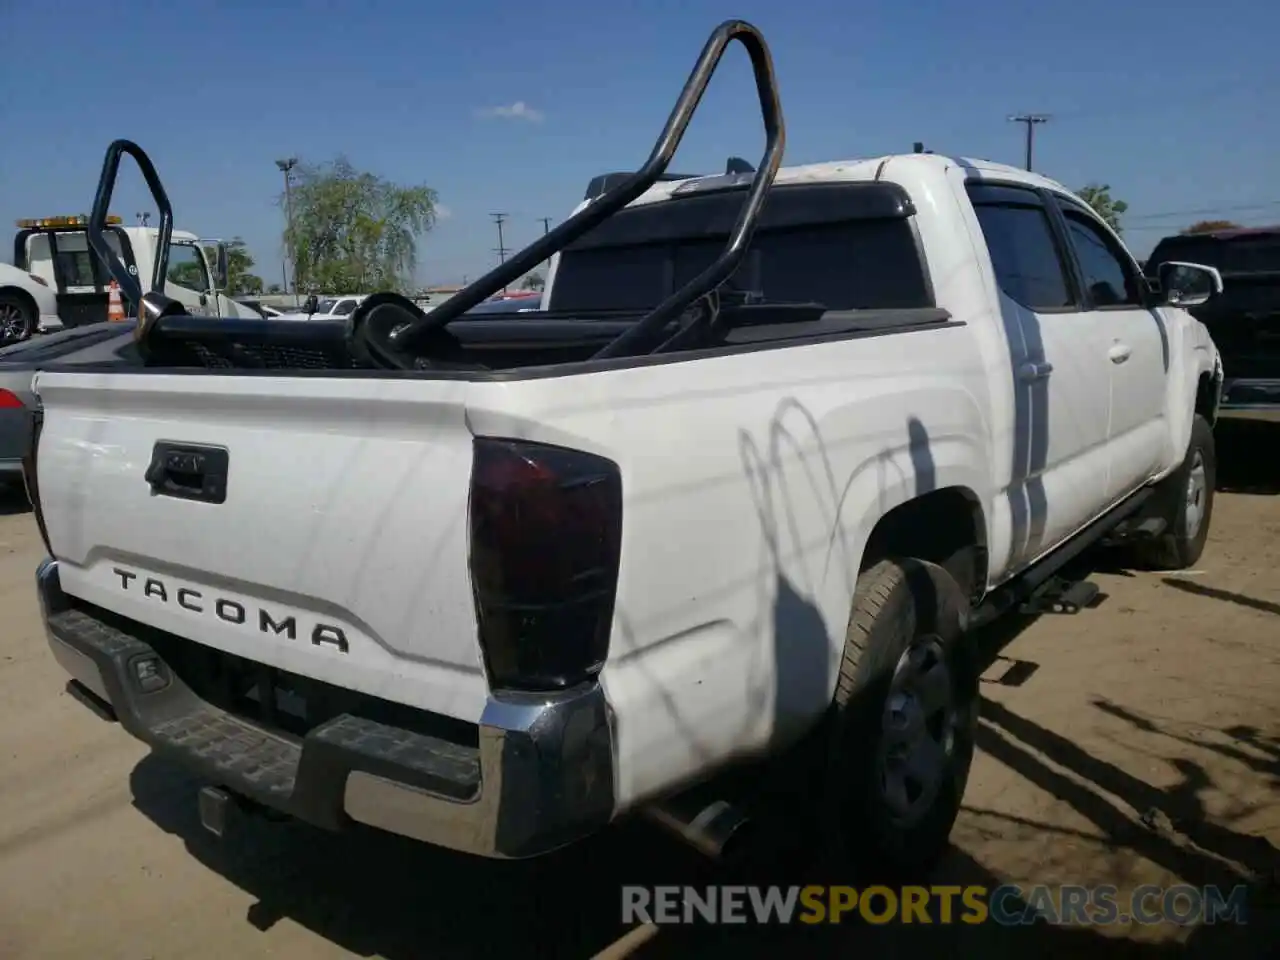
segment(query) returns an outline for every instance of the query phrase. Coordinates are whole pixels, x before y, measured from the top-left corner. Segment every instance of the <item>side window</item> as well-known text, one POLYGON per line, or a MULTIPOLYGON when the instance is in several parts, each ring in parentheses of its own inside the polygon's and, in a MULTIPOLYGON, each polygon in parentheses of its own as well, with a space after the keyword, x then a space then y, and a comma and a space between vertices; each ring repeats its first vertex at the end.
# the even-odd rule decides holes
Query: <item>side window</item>
POLYGON ((344 316, 351 314, 357 305, 355 300, 347 299, 338 302, 332 312, 333 315, 344 316))
POLYGON ((1094 306, 1099 308, 1143 305, 1143 297, 1136 277, 1124 258, 1115 248, 1115 243, 1093 220, 1090 216, 1063 203, 1063 213, 1067 224, 1069 240, 1078 260, 1085 285, 1094 306))
POLYGON ((206 263, 198 248, 194 244, 171 243, 169 247, 169 259, 167 271, 167 281, 201 293, 207 293, 211 290, 206 263))
POLYGON ((975 208, 990 255, 997 282, 1004 293, 1019 304, 1033 310, 1062 309, 1074 306, 1063 263, 1056 246, 1047 212, 1040 206, 1008 204, 992 204, 977 202, 975 208))

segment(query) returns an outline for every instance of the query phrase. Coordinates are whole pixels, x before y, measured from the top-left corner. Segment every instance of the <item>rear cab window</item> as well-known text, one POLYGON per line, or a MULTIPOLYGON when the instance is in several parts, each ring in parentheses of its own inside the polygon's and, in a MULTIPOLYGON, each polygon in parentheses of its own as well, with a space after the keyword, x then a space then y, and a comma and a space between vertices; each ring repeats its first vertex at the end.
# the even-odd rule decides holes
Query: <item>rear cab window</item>
MULTIPOLYGON (((15 241, 15 264, 46 281, 50 288, 60 293, 91 293, 109 282, 110 276, 105 266, 98 264, 90 249, 86 233, 82 230, 41 230, 27 229, 20 231, 15 241)), ((105 234, 107 243, 115 254, 129 267, 135 266, 132 248, 122 232, 109 228, 105 234)))
MULTIPOLYGON (((914 209, 902 188, 889 183, 854 182, 779 185, 772 189, 744 261, 721 291, 748 295, 760 302, 819 304, 831 311, 926 308, 935 306, 933 291, 911 218, 914 209)), ((563 251, 547 306, 551 312, 587 313, 649 310, 711 265, 722 251, 745 196, 743 189, 691 194, 629 208, 603 223, 563 251)))

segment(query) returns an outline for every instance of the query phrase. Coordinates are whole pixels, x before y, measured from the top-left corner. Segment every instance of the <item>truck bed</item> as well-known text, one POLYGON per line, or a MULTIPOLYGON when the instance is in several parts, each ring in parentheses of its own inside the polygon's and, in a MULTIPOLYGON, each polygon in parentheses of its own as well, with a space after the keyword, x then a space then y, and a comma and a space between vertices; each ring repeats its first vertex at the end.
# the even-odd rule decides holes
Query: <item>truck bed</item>
MULTIPOLYGON (((639 759, 620 784, 621 798, 646 793, 676 768, 768 739, 808 720, 805 683, 750 693, 778 635, 798 644, 792 666, 824 684, 844 626, 854 572, 844 568, 862 547, 842 540, 863 518, 840 515, 846 503, 886 508, 916 493, 922 456, 931 462, 928 484, 961 483, 987 496, 984 480, 950 464, 976 462, 968 438, 986 435, 979 409, 988 384, 983 363, 964 325, 921 312, 911 322, 853 329, 756 349, 746 344, 698 358, 674 355, 492 371, 428 371, 398 376, 367 370, 43 370, 35 381, 45 409, 38 450, 40 510, 65 593, 83 603, 215 651, 466 722, 477 722, 494 682, 479 643, 468 513, 477 442, 503 437, 585 453, 616 464, 621 480, 621 557, 603 680, 620 715, 652 719, 617 731, 625 752, 639 759), (228 454, 221 503, 158 491, 147 476, 164 444, 221 448, 228 454), (679 697, 692 713, 668 716, 663 705, 671 685, 699 684, 712 670, 721 678, 698 697, 679 697), (718 698, 796 696, 754 716, 759 729, 741 730, 739 707, 718 698), (929 437, 912 431, 919 420, 931 424, 929 437), (708 554, 701 537, 718 538, 708 554)), ((565 541, 541 555, 559 562, 565 541)))
MULTIPOLYGON (((593 354, 635 325, 640 316, 631 311, 610 316, 583 316, 579 314, 529 313, 518 319, 461 320, 449 324, 447 340, 434 357, 422 361, 416 371, 390 371, 364 363, 352 347, 344 324, 319 321, 305 324, 273 320, 226 321, 215 318, 180 316, 167 318, 151 364, 139 373, 221 372, 227 375, 313 376, 319 373, 337 376, 409 376, 445 379, 504 379, 523 369, 530 375, 571 375, 626 365, 667 363, 749 351, 931 328, 954 323, 947 311, 934 307, 870 310, 827 310, 818 305, 786 305, 740 308, 732 326, 714 340, 681 351, 594 361, 593 354)), ((674 333, 678 327, 670 325, 664 335, 674 333)))

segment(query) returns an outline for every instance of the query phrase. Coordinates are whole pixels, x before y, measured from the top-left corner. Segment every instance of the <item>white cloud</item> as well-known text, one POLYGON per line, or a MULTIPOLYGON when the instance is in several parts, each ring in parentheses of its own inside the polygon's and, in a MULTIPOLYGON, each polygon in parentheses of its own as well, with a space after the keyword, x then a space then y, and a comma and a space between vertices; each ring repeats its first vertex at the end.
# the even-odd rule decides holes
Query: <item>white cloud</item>
POLYGON ((512 104, 487 108, 477 111, 482 116, 513 120, 521 120, 536 123, 540 122, 546 117, 543 112, 532 107, 523 101, 517 101, 512 104))
POLYGON ((442 221, 451 218, 453 214, 451 209, 443 204, 437 203, 434 207, 436 221, 442 221))

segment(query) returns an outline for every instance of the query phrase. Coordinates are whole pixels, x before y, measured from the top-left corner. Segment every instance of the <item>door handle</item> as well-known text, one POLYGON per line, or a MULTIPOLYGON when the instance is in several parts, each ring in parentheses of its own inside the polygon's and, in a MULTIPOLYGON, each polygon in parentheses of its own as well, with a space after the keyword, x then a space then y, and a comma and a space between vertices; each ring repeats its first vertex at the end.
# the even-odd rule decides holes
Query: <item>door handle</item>
POLYGON ((1125 343, 1117 342, 1112 345, 1108 352, 1109 359, 1114 363, 1118 364, 1127 361, 1131 355, 1131 348, 1125 343))
POLYGON ((1032 381, 1045 378, 1052 372, 1053 365, 1046 361, 1044 362, 1035 362, 1027 363, 1021 366, 1018 371, 1018 379, 1025 381, 1032 381))

